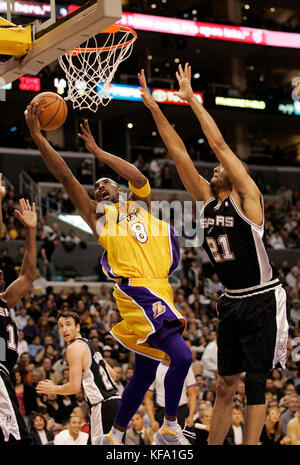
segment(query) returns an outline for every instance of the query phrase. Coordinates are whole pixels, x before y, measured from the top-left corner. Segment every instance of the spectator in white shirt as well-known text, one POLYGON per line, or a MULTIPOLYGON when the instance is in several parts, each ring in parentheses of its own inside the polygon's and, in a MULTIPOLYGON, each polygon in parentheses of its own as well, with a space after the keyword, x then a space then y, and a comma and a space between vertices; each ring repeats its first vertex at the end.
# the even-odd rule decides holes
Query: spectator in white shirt
POLYGON ((17 329, 23 330, 24 328, 27 324, 27 322, 30 317, 31 316, 27 315, 27 309, 23 306, 21 307, 20 308, 18 314, 15 318, 15 322, 17 327, 17 329))
POLYGON ((18 351, 19 357, 22 353, 27 352, 28 352, 28 344, 26 340, 24 340, 24 335, 23 330, 20 330, 19 328, 18 333, 18 351))
POLYGON ((209 342, 204 351, 201 360, 203 368, 202 376, 209 382, 216 378, 217 364, 217 334, 215 331, 211 331, 209 335, 211 342, 209 342))
POLYGON ((284 249, 286 248, 282 237, 279 231, 274 231, 274 233, 270 236, 269 243, 270 246, 275 249, 284 249))
POLYGON ((220 293, 219 292, 223 291, 224 287, 222 283, 221 283, 217 274, 215 273, 213 273, 212 277, 207 279, 206 283, 205 284, 205 295, 208 296, 212 296, 210 295, 214 292, 220 293))
MULTIPOLYGON (((155 433, 163 423, 165 406, 165 398, 164 379, 169 368, 170 360, 167 354, 158 367, 155 380, 149 388, 145 396, 145 405, 152 429, 155 433), (156 403, 158 407, 154 413, 154 405, 153 401, 154 395, 154 390, 156 393, 156 403)), ((183 388, 181 397, 179 403, 177 416, 178 422, 182 429, 186 426, 192 427, 193 425, 197 402, 197 390, 195 377, 192 369, 190 366, 183 388)))
POLYGON ((300 299, 294 299, 292 302, 292 306, 291 310, 290 317, 292 321, 298 329, 299 327, 300 329, 300 299))
POLYGON ((287 273, 286 280, 287 284, 294 289, 296 289, 297 277, 299 273, 298 267, 297 266, 293 266, 288 274, 287 273))
POLYGON ((81 431, 81 418, 78 416, 71 415, 69 422, 69 426, 68 429, 63 430, 55 436, 54 441, 54 445, 86 445, 89 437, 87 433, 81 431))
POLYGON ((43 277, 42 277, 39 269, 37 267, 36 273, 36 277, 32 284, 33 293, 36 295, 42 295, 42 296, 46 295, 46 289, 48 285, 48 284, 47 280, 43 277))

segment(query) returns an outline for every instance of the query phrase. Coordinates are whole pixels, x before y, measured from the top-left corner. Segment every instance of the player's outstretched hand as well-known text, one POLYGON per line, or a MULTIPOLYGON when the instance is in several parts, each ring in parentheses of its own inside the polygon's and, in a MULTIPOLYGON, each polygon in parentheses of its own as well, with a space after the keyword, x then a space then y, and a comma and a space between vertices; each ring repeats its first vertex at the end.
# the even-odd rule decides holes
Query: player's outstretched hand
POLYGON ((157 105, 155 101, 148 90, 147 83, 144 71, 144 69, 143 68, 139 74, 138 72, 138 77, 140 85, 139 89, 141 93, 141 97, 143 101, 143 102, 147 108, 151 109, 152 107, 157 105))
POLYGON ((46 380, 44 381, 40 381, 37 386, 36 388, 36 392, 39 394, 50 394, 54 393, 55 388, 55 384, 50 380, 46 380))
POLYGON ((44 110, 45 109, 42 109, 38 110, 39 105, 40 104, 37 103, 33 104, 29 104, 26 109, 24 113, 26 122, 29 129, 32 135, 37 134, 41 132, 41 128, 39 120, 39 117, 44 110))
POLYGON ((83 133, 78 133, 78 137, 84 141, 85 143, 86 148, 90 153, 94 153, 97 149, 98 147, 92 134, 89 127, 88 121, 86 118, 84 121, 84 125, 80 123, 80 128, 82 132, 83 133))
POLYGON ((176 76, 180 87, 179 91, 175 94, 177 95, 183 100, 189 102, 193 96, 193 90, 191 84, 191 65, 190 67, 188 63, 186 63, 183 70, 181 63, 180 65, 179 63, 178 71, 176 72, 176 76))
POLYGON ((27 198, 26 202, 24 198, 23 198, 19 200, 19 202, 20 210, 15 210, 14 212, 16 216, 19 220, 25 227, 25 228, 32 229, 36 228, 37 224, 37 218, 35 204, 33 201, 32 208, 27 198))
POLYGON ((0 200, 1 200, 5 197, 6 193, 5 185, 4 187, 2 184, 2 173, 0 173, 0 200))

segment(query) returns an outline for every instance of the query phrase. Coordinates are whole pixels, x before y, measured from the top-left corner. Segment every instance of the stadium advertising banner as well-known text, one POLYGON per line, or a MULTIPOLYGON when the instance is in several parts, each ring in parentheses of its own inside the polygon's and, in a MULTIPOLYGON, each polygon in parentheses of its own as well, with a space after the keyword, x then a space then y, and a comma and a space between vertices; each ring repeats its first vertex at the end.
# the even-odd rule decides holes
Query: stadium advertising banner
POLYGON ((266 102, 264 101, 252 100, 240 98, 223 97, 217 96, 215 99, 215 104, 218 105, 230 107, 242 108, 260 110, 264 110, 266 107, 266 102))
POLYGON ((193 37, 206 38, 253 44, 291 48, 300 48, 300 34, 294 33, 283 32, 236 26, 224 25, 172 18, 125 12, 122 13, 122 18, 118 23, 130 27, 135 29, 154 32, 174 34, 193 37))
MULTIPOLYGON (((159 103, 169 104, 182 105, 188 105, 188 103, 180 99, 176 94, 179 91, 169 89, 153 88, 152 91, 152 95, 155 101, 159 103)), ((194 92, 194 95, 197 97, 201 104, 205 103, 204 102, 203 93, 199 92, 194 92)))

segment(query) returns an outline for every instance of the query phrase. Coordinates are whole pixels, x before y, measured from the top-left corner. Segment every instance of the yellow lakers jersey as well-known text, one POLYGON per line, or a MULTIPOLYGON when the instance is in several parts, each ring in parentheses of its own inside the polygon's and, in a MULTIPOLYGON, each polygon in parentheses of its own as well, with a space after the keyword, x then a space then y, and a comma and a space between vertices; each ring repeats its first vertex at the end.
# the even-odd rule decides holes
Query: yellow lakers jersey
POLYGON ((112 279, 122 278, 144 278, 148 279, 165 278, 172 273, 177 268, 179 260, 179 243, 172 226, 165 222, 156 218, 134 201, 129 201, 125 202, 113 204, 105 207, 105 223, 98 240, 105 250, 101 260, 102 267, 105 274, 112 279))

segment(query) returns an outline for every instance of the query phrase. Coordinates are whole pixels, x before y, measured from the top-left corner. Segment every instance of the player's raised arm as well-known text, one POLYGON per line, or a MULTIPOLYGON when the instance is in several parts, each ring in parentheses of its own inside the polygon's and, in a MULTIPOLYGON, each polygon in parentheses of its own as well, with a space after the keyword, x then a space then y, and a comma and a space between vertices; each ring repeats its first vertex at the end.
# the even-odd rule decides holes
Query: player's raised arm
POLYGON ((142 199, 147 205, 150 210, 151 192, 148 180, 134 165, 119 157, 104 151, 97 145, 89 127, 88 121, 86 118, 80 126, 82 133, 78 133, 78 137, 82 139, 85 143, 87 150, 95 155, 100 160, 106 164, 120 176, 129 182, 129 186, 133 194, 135 199, 142 199))
POLYGON ((256 199, 260 199, 260 193, 258 188, 253 180, 249 175, 245 167, 238 157, 234 154, 225 141, 218 127, 213 119, 196 97, 193 92, 191 85, 191 67, 186 62, 184 70, 180 64, 176 76, 179 83, 180 89, 177 95, 181 98, 189 103, 193 111, 199 122, 211 148, 216 155, 220 163, 225 170, 234 188, 241 197, 247 195, 256 199))
POLYGON ((61 156, 54 150, 46 139, 42 134, 38 117, 40 113, 37 108, 37 104, 30 104, 25 111, 25 118, 31 134, 32 138, 37 146, 48 169, 53 175, 65 188, 72 202, 77 209, 79 213, 93 231, 96 237, 98 236, 95 226, 97 218, 96 217, 96 202, 90 199, 87 193, 77 180, 61 156))
POLYGON ((9 285, 5 292, 0 295, 7 302, 8 308, 13 308, 31 287, 35 278, 36 264, 36 232, 37 218, 35 208, 35 203, 31 206, 28 200, 20 199, 19 203, 20 207, 20 210, 15 210, 16 216, 25 227, 26 235, 25 239, 26 243, 26 247, 19 276, 14 282, 9 285))
POLYGON ((167 119, 163 114, 158 105, 148 91, 144 69, 138 75, 140 86, 141 96, 145 105, 151 112, 161 137, 174 161, 181 180, 187 190, 195 200, 202 200, 206 201, 213 196, 209 184, 197 171, 190 157, 182 140, 167 119))

